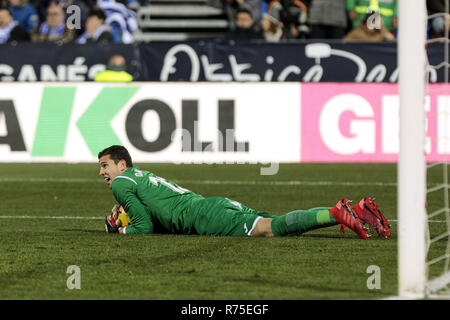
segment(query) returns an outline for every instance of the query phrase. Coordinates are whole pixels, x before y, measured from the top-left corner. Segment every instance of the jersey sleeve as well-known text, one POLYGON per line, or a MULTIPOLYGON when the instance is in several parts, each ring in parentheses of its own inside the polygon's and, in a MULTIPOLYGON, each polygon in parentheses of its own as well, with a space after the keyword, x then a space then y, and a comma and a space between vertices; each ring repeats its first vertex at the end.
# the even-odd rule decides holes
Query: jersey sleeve
POLYGON ((150 217, 145 208, 136 195, 136 191, 137 185, 135 181, 124 179, 114 179, 112 186, 112 191, 118 203, 122 205, 130 218, 133 224, 126 227, 126 234, 149 234, 153 233, 153 224, 150 217))

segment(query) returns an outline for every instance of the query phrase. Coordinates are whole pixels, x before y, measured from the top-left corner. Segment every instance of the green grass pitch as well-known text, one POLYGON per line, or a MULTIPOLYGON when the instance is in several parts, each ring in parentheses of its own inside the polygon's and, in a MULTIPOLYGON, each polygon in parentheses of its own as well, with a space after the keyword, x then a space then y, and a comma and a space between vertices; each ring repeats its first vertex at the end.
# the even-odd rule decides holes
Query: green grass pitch
MULTIPOLYGON (((338 226, 313 231, 297 237, 271 238, 229 237, 173 235, 128 235, 106 234, 104 227, 104 217, 115 203, 111 192, 98 174, 98 165, 93 164, 0 164, 1 225, 0 268, 0 299, 118 299, 263 299, 379 299, 397 294, 397 189, 396 185, 397 169, 396 164, 281 164, 277 175, 260 175, 261 164, 190 165, 186 164, 138 164, 141 168, 178 183, 182 186, 205 196, 225 196, 243 203, 255 209, 281 214, 297 209, 304 209, 319 206, 334 206, 337 201, 344 197, 357 201, 365 195, 375 196, 392 225, 392 239, 359 240, 351 230, 341 235, 338 226), (70 290, 67 286, 68 275, 67 268, 71 265, 80 266, 81 288, 70 290), (369 289, 367 267, 377 265, 381 272, 381 289, 369 289)), ((447 241, 443 240, 434 245, 435 252, 444 252, 447 241)), ((433 223, 432 233, 446 227, 444 223, 433 223)), ((431 179, 437 181, 442 178, 437 168, 431 179)))

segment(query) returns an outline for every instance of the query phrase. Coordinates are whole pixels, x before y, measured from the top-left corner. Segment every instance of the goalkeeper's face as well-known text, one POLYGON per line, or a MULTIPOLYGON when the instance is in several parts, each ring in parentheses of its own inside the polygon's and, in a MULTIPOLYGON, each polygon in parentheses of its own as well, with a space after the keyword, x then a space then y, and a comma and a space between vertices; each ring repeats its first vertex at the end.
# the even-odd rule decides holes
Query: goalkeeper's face
POLYGON ((125 160, 121 160, 116 163, 115 162, 115 161, 110 158, 110 155, 105 155, 100 158, 99 161, 100 170, 99 175, 103 177, 106 183, 108 184, 109 188, 111 188, 113 179, 117 176, 124 172, 127 168, 125 160))

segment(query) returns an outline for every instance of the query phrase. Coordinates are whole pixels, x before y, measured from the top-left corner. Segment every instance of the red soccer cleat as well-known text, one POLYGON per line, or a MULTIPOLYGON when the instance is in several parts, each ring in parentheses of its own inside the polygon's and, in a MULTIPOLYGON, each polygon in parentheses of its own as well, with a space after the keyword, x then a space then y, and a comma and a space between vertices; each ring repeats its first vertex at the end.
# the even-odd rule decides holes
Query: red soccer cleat
POLYGON ((342 199, 337 203, 335 207, 329 210, 331 214, 338 223, 341 224, 341 232, 343 233, 347 227, 354 231, 358 236, 359 238, 366 239, 370 239, 366 228, 364 228, 360 220, 357 215, 353 212, 352 208, 351 201, 346 199, 342 199))
POLYGON ((390 238, 391 234, 391 227, 388 221, 384 216, 379 208, 378 204, 376 203, 374 198, 370 197, 360 199, 362 200, 352 208, 362 222, 364 223, 368 223, 371 228, 375 229, 380 237, 390 238))

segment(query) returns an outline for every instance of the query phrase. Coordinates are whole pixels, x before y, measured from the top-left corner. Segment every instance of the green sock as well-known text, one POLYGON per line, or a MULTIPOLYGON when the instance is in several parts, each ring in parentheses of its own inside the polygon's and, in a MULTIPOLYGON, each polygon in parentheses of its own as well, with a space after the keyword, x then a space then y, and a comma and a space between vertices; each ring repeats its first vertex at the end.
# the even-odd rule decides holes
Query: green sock
POLYGON ((337 225, 337 222, 330 213, 326 207, 320 207, 307 210, 296 210, 275 218, 271 221, 272 230, 275 236, 284 236, 293 233, 300 234, 314 229, 337 225))

